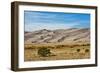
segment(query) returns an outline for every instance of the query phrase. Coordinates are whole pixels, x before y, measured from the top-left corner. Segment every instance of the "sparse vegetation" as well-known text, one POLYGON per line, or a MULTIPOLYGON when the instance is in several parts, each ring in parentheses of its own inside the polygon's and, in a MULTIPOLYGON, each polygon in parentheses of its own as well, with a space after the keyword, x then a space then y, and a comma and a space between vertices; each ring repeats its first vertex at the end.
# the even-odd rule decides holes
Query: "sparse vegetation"
POLYGON ((89 52, 90 54, 90 45, 88 44, 84 44, 84 47, 83 44, 76 44, 70 45, 66 44, 68 45, 63 44, 55 45, 57 44, 51 45, 42 45, 36 44, 38 45, 31 45, 33 44, 29 45, 30 44, 26 45, 25 46, 25 55, 24 53, 25 57, 25 61, 36 61, 40 60, 38 61, 43 60, 61 60, 65 59, 63 60, 68 59, 83 59, 91 57, 90 56, 89 52))

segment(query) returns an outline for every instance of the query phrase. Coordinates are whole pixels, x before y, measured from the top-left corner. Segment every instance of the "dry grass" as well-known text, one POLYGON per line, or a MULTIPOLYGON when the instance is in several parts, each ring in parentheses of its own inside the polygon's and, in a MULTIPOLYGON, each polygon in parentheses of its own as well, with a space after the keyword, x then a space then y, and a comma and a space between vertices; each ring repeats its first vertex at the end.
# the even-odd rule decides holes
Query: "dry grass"
POLYGON ((77 59, 85 59, 90 58, 90 44, 81 44, 67 45, 54 45, 50 46, 46 45, 42 46, 41 45, 37 45, 29 44, 31 45, 27 44, 29 45, 25 45, 24 58, 25 61, 33 61, 48 60, 62 60, 77 59), (45 57, 39 56, 38 53, 37 54, 39 48, 44 48, 42 47, 49 48, 52 54, 51 56, 45 57))

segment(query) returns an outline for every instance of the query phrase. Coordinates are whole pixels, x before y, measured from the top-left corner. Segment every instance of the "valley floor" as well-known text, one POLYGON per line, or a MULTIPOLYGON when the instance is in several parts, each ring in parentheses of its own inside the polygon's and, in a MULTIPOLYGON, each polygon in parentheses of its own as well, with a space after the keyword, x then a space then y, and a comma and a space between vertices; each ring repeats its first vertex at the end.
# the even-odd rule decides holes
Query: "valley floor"
POLYGON ((66 44, 62 45, 49 46, 45 45, 47 46, 44 46, 45 48, 49 48, 51 53, 51 55, 44 57, 39 55, 38 52, 39 48, 43 47, 43 46, 41 46, 37 47, 37 46, 33 44, 30 45, 28 44, 29 45, 25 44, 24 59, 24 61, 40 61, 55 60, 66 60, 81 59, 86 59, 90 58, 90 44, 81 44, 75 45, 77 44, 69 45, 64 45, 66 44))

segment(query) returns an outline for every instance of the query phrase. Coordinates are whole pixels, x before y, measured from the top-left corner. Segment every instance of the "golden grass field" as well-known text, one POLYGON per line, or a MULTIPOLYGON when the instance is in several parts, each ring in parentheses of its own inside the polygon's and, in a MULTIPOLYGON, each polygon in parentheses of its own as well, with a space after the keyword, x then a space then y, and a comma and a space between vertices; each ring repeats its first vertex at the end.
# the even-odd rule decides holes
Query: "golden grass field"
POLYGON ((90 58, 90 44, 86 43, 87 44, 80 43, 82 44, 70 44, 72 45, 66 44, 61 45, 63 44, 25 44, 24 59, 24 61, 38 61, 53 60, 64 60, 79 59, 86 59, 90 58), (38 54, 38 50, 42 47, 44 47, 50 49, 51 55, 49 56, 45 56, 47 57, 39 56, 38 54))

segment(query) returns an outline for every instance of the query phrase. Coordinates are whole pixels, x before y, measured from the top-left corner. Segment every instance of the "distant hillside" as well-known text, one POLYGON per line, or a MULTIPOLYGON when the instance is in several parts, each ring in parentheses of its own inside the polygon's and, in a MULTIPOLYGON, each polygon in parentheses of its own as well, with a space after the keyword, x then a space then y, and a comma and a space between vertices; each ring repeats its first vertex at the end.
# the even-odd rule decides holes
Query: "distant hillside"
POLYGON ((83 29, 76 28, 72 28, 70 29, 64 29, 50 30, 44 29, 32 32, 25 32, 25 43, 28 44, 32 43, 30 44, 34 43, 32 44, 37 43, 53 43, 68 42, 75 42, 82 41, 80 42, 84 41, 89 42, 90 40, 90 29, 88 28, 81 28, 83 29))

